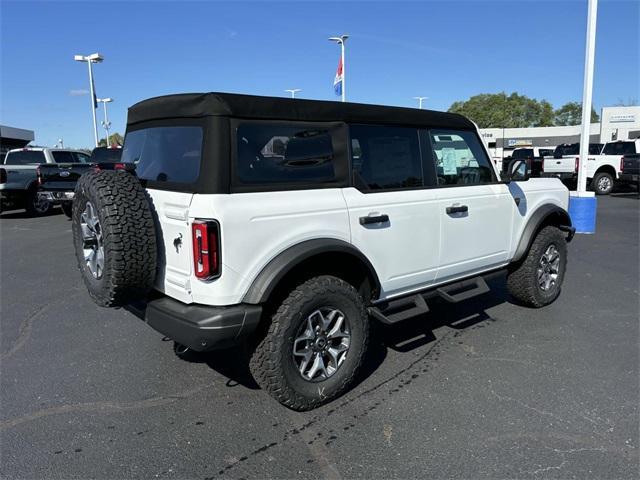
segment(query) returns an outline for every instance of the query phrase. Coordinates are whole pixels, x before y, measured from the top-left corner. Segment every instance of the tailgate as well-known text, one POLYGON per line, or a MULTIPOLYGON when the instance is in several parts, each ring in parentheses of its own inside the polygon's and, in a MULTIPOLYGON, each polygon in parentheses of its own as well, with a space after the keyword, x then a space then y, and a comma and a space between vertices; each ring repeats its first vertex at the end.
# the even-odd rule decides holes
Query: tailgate
POLYGON ((635 158, 631 158, 623 157, 623 164, 622 173, 627 174, 640 174, 640 157, 635 158))
POLYGON ((42 190, 73 190, 79 177, 93 166, 89 164, 77 164, 70 163, 66 164, 49 164, 40 166, 40 173, 42 181, 41 186, 42 190))
POLYGON ((191 226, 189 220, 189 208, 194 194, 180 192, 150 189, 146 189, 151 201, 158 244, 158 269, 155 287, 160 291, 184 303, 192 303, 191 286, 192 258, 191 226))
POLYGON ((575 172, 575 156, 564 156, 561 158, 546 157, 544 160, 544 173, 568 173, 575 172))

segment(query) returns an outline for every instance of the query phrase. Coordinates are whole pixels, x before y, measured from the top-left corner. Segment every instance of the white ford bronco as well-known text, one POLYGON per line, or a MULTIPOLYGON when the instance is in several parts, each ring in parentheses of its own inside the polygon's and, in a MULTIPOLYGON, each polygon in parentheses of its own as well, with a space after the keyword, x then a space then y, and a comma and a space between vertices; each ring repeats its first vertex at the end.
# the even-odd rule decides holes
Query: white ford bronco
POLYGON ((251 350, 250 368, 258 384, 284 405, 297 410, 311 409, 342 394, 352 383, 364 361, 371 322, 394 323, 428 312, 428 301, 437 296, 452 304, 489 291, 485 277, 505 271, 510 294, 521 304, 532 307, 546 306, 559 296, 567 261, 567 245, 574 233, 567 211, 569 193, 558 179, 528 178, 526 161, 516 159, 505 178, 500 178, 473 123, 460 115, 422 110, 357 104, 214 93, 173 95, 149 99, 130 107, 122 161, 131 167, 117 171, 92 171, 82 176, 76 188, 72 210, 74 243, 80 271, 92 298, 101 306, 119 306, 144 298, 146 323, 174 341, 177 353, 211 350, 244 342, 251 350))

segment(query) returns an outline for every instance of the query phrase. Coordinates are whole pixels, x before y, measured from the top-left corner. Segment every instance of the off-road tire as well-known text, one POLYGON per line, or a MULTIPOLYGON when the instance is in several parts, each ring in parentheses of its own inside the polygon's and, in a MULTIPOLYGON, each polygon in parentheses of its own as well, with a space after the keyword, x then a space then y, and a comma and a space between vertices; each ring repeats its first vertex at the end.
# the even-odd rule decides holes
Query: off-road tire
POLYGON ((507 278, 507 285, 509 293, 519 302, 529 307, 538 308, 552 303, 559 296, 566 270, 567 254, 567 249, 565 235, 555 226, 545 226, 537 234, 525 258, 509 271, 507 278), (560 255, 559 271, 555 287, 547 292, 543 291, 538 282, 537 271, 542 256, 551 244, 555 245, 560 255))
POLYGON ((107 307, 124 305, 133 300, 144 298, 152 287, 156 275, 157 247, 154 223, 150 207, 144 190, 135 176, 121 170, 89 172, 81 176, 76 186, 72 212, 72 230, 78 267, 90 295, 96 304, 107 307), (86 206, 90 201, 97 211, 102 233, 102 243, 104 247, 104 266, 101 278, 95 278, 89 269, 83 255, 83 239, 81 229, 81 216, 86 206))
POLYGON ((592 180, 591 185, 592 190, 594 191, 596 195, 608 195, 612 192, 614 184, 614 179, 612 175, 606 172, 601 172, 596 174, 592 180), (609 180, 607 188, 601 188, 599 185, 600 181, 605 178, 609 180))
POLYGON ((362 364, 369 341, 369 321, 363 300, 354 287, 341 279, 331 276, 317 276, 296 287, 279 306, 272 318, 267 331, 263 333, 250 358, 250 370, 257 383, 280 403, 294 410, 303 411, 315 408, 336 398, 345 392, 353 382, 362 364), (314 310, 329 305, 340 309, 349 322, 351 336, 349 349, 343 363, 333 375, 321 381, 313 382, 303 379, 294 363, 292 350, 294 338, 300 326, 314 310))
POLYGON ((72 217, 72 203, 70 202, 64 202, 60 205, 63 212, 67 218, 71 219, 72 217))
POLYGON ((38 216, 43 216, 49 213, 53 207, 51 203, 47 201, 48 205, 45 210, 38 210, 35 205, 37 201, 38 195, 37 189, 32 187, 27 192, 24 206, 27 213, 31 216, 37 217, 38 216))

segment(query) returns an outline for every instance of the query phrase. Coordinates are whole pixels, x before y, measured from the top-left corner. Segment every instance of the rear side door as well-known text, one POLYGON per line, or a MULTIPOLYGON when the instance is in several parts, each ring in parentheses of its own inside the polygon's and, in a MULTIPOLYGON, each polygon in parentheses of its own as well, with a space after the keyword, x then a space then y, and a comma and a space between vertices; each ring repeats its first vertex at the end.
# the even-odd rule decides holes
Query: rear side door
POLYGON ((437 213, 440 224, 440 258, 437 279, 438 283, 469 275, 503 265, 507 262, 510 248, 515 202, 506 185, 498 182, 495 172, 476 132, 472 131, 440 130, 429 130, 429 142, 437 177, 437 213))
POLYGON ((432 174, 424 168, 420 133, 417 128, 362 125, 350 125, 350 133, 353 186, 342 190, 348 209, 352 243, 372 262, 382 286, 381 299, 412 290, 417 290, 433 283, 436 277, 440 245, 440 224, 436 191, 432 188, 434 180, 432 174))

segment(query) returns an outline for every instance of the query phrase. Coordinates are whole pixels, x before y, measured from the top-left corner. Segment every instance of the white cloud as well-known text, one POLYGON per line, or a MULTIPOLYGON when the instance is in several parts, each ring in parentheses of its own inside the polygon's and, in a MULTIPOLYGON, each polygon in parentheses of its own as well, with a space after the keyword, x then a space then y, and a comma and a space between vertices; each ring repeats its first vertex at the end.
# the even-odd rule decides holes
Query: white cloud
POLYGON ((89 93, 89 91, 85 89, 73 89, 69 91, 69 96, 79 96, 88 95, 89 93))

